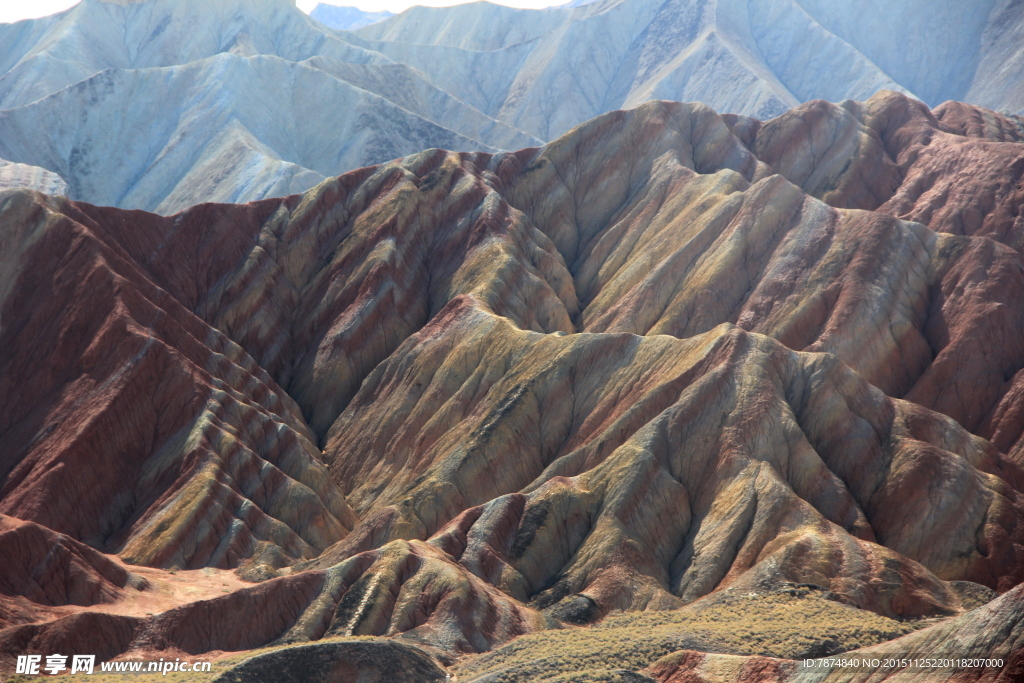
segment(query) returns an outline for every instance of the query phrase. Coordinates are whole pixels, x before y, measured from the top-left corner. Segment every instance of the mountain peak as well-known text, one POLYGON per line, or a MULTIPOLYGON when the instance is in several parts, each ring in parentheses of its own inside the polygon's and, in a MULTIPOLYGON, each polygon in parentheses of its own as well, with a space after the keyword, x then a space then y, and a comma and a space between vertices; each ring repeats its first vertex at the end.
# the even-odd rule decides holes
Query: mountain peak
POLYGON ((319 3, 308 16, 331 28, 339 30, 353 30, 379 22, 395 15, 389 11, 373 12, 366 12, 355 7, 331 5, 331 4, 319 3))

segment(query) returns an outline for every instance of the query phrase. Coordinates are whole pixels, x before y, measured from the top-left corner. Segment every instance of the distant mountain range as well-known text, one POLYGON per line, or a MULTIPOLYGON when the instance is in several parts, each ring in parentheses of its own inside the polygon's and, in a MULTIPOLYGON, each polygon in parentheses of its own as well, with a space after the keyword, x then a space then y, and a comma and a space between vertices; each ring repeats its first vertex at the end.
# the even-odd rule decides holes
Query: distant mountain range
POLYGON ((354 7, 341 7, 328 4, 320 3, 310 12, 310 16, 330 28, 341 30, 351 30, 360 28, 381 21, 396 15, 389 11, 375 12, 366 12, 354 7))
POLYGON ((1022 111, 1024 103, 1024 4, 1004 0, 973 3, 913 0, 896 5, 870 0, 837 3, 831 0, 604 0, 575 9, 517 10, 484 2, 443 9, 415 7, 392 19, 356 31, 369 48, 425 72, 435 84, 492 116, 548 141, 583 121, 610 110, 631 108, 651 99, 704 102, 719 111, 771 118, 807 100, 865 99, 882 88, 908 93, 934 107, 948 100, 968 101, 996 110, 1022 111))
MULTIPOLYGON (((367 12, 355 7, 343 6, 338 6, 331 4, 319 3, 310 14, 312 18, 329 27, 338 30, 355 30, 384 20, 396 15, 390 11, 372 12, 367 12)), ((560 7, 567 8, 580 7, 598 0, 571 0, 570 2, 555 4, 560 7)))
POLYGON ((44 168, 64 178, 71 196, 102 204, 172 213, 202 201, 238 202, 299 192, 341 172, 434 147, 492 151, 541 144, 538 139, 499 123, 432 85, 422 74, 383 55, 337 37, 285 0, 229 0, 212 4, 201 0, 160 0, 122 5, 100 0, 86 0, 63 14, 0 27, 0 72, 0 158, 44 168))
POLYGON ((953 98, 1012 113, 1024 112, 1024 6, 1014 0, 904 2, 895 7, 875 0, 847 4, 821 0, 609 0, 537 10, 522 10, 481 2, 447 8, 414 7, 399 15, 346 32, 325 25, 354 27, 372 17, 357 10, 320 5, 309 18, 287 0, 85 0, 55 16, 0 26, 0 158, 57 173, 73 199, 171 214, 201 201, 239 202, 303 191, 332 175, 435 147, 467 151, 509 150, 542 144, 597 115, 653 99, 701 101, 723 112, 770 118, 810 99, 865 99, 882 88, 910 94, 933 106, 953 98))

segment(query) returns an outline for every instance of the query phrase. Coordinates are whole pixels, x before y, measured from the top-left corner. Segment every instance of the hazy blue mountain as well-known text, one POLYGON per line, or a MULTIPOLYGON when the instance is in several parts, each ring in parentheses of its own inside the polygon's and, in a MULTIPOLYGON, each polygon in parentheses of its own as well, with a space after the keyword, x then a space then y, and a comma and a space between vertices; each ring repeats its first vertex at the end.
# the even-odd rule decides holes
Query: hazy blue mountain
MULTIPOLYGON (((416 70, 336 35, 299 11, 290 0, 116 0, 87 0, 59 15, 0 27, 0 158, 45 169, 63 179, 70 197, 97 203, 172 213, 202 201, 246 201, 304 191, 329 176, 435 147, 488 151, 536 145, 541 141, 494 120, 437 87, 416 70)), ((6 185, 33 186, 35 176, 22 170, 6 174, 6 185)))
POLYGON ((310 16, 328 27, 339 30, 352 30, 376 23, 395 15, 389 11, 375 12, 366 12, 354 7, 342 7, 328 4, 320 3, 310 12, 310 16))
POLYGON ((633 107, 649 99, 700 100, 721 111, 767 118, 809 99, 864 99, 883 87, 911 94, 933 105, 955 98, 1000 110, 1024 111, 1024 4, 1016 0, 980 0, 975 4, 951 0, 910 0, 896 4, 875 0, 840 2, 832 0, 601 0, 578 7, 564 6, 541 10, 518 10, 481 2, 447 8, 415 7, 391 19, 356 31, 367 47, 417 68, 442 88, 497 119, 547 140, 606 110, 633 107))
POLYGON ((337 78, 307 62, 295 63, 271 56, 244 57, 227 53, 175 67, 107 71, 23 107, 0 111, 0 156, 54 171, 67 180, 72 196, 100 204, 136 207, 168 213, 205 201, 244 201, 299 192, 345 170, 378 163, 429 147, 496 150, 416 115, 382 97, 337 78), (276 101, 267 101, 271 91, 276 101))

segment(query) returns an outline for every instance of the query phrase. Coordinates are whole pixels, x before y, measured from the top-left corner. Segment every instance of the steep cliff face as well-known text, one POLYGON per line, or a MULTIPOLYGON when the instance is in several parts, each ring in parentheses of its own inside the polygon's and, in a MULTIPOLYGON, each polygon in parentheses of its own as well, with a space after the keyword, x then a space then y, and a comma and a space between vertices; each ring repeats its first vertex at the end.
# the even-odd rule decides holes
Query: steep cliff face
MULTIPOLYGON (((824 603, 808 627, 810 652, 828 654, 905 634, 908 620, 944 619, 965 612, 989 589, 1007 594, 987 608, 1005 622, 1024 577, 1024 470, 1020 392, 1024 334, 1017 120, 963 104, 929 111, 903 95, 884 93, 864 103, 810 103, 769 122, 718 114, 703 105, 657 102, 603 115, 544 147, 498 154, 427 151, 325 181, 305 194, 242 205, 202 204, 173 217, 87 205, 26 191, 0 193, 0 504, 5 583, 0 584, 0 643, 7 656, 41 647, 100 648, 104 654, 231 651, 357 636, 398 637, 443 659, 492 650, 525 633, 571 644, 577 625, 641 611, 677 612, 737 596, 785 611, 780 595, 812 590, 824 603), (199 598, 171 590, 159 608, 147 607, 178 572, 204 568, 225 587, 199 598), (827 635, 844 614, 867 615, 868 634, 827 635), (48 542, 61 550, 49 559, 39 553, 48 542)), ((688 645, 667 633, 634 672, 676 649, 745 657, 764 653, 703 636, 688 645)), ((701 655, 684 653, 647 671, 660 680, 687 680, 701 655)), ((938 626, 910 637, 954 638, 938 626)), ((774 679, 791 670, 769 662, 774 679)))

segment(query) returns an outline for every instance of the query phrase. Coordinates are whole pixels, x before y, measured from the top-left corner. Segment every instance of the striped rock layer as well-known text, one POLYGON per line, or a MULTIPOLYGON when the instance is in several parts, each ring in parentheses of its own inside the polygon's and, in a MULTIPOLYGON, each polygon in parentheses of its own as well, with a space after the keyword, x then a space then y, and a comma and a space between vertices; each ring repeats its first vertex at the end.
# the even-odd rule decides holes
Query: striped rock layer
MULTIPOLYGON (((105 658, 131 651, 202 653, 343 636, 397 635, 447 656, 484 651, 529 631, 560 627, 568 604, 588 600, 590 621, 615 610, 673 609, 725 588, 792 583, 820 585, 849 605, 901 620, 956 615, 966 608, 950 581, 971 581, 1005 593, 1024 581, 1024 221, 1024 134, 1017 120, 954 102, 932 111, 901 95, 883 92, 865 103, 812 102, 768 122, 717 114, 703 105, 659 102, 601 116, 543 147, 489 156, 432 150, 330 179, 302 195, 241 205, 200 205, 172 217, 93 206, 26 191, 0 193, 0 568, 0 649, 6 656, 50 646, 85 647, 102 639, 105 658), (153 589, 131 566, 168 570, 234 571, 253 585, 142 616, 129 608, 153 589)), ((662 663, 663 681, 689 668, 662 663)))

